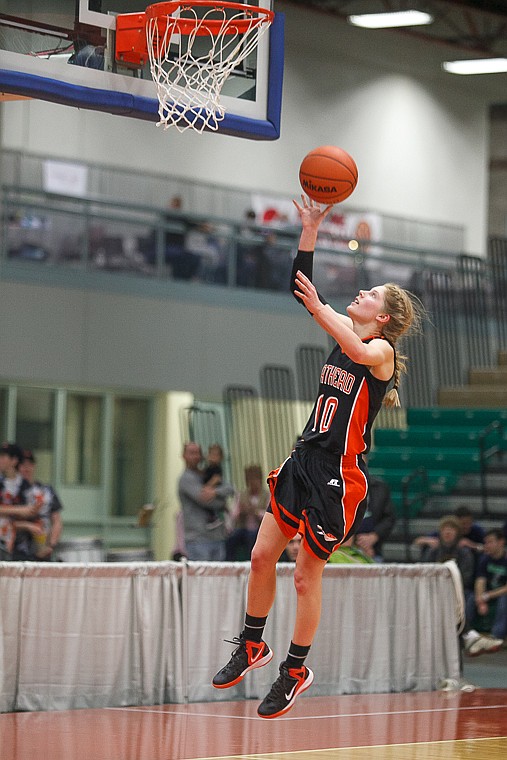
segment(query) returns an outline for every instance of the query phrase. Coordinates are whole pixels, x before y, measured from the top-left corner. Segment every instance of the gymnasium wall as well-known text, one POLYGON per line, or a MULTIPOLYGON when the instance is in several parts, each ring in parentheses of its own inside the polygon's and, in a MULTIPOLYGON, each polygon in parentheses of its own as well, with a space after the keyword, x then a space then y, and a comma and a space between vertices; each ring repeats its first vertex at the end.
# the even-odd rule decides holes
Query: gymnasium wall
POLYGON ((441 72, 432 48, 396 33, 354 29, 336 18, 279 2, 274 8, 286 14, 286 62, 281 139, 270 144, 217 135, 180 134, 173 130, 158 130, 152 123, 38 102, 6 103, 2 108, 2 146, 6 148, 53 156, 163 172, 241 188, 281 191, 291 196, 298 195, 297 170, 301 157, 317 144, 336 143, 347 149, 357 160, 361 179, 354 195, 354 207, 437 222, 452 222, 466 226, 465 248, 469 253, 483 254, 486 240, 488 155, 488 108, 498 96, 499 83, 494 77, 459 78, 441 72))
POLYGON ((201 400, 220 400, 224 385, 252 385, 259 388, 259 369, 264 364, 283 364, 295 367, 295 347, 305 343, 326 345, 326 336, 316 326, 303 308, 289 296, 242 293, 242 304, 228 290, 222 290, 220 302, 214 304, 188 299, 195 286, 180 286, 180 292, 186 291, 188 296, 158 297, 0 281, 0 324, 10 327, 0 331, 1 376, 12 381, 40 382, 59 385, 126 389, 188 391, 201 400))

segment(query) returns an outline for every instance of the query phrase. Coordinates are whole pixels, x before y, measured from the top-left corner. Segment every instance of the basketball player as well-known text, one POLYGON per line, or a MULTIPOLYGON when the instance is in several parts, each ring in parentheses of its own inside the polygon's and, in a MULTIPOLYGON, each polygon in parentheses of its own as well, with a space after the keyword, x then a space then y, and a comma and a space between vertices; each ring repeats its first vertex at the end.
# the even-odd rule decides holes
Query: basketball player
POLYGON ((363 456, 369 449, 372 424, 383 402, 389 405, 399 404, 397 390, 400 374, 404 367, 403 359, 395 350, 395 341, 420 319, 420 312, 409 294, 398 286, 390 283, 359 292, 347 308, 347 315, 338 314, 320 297, 312 283, 313 257, 319 226, 332 207, 321 210, 318 204, 302 195, 302 205, 294 201, 302 222, 299 250, 294 262, 291 289, 319 325, 337 342, 322 370, 317 400, 302 435, 290 457, 268 476, 271 498, 252 553, 245 626, 230 660, 213 678, 215 688, 227 688, 239 683, 247 672, 267 664, 274 654, 261 637, 275 596, 276 563, 291 538, 297 533, 302 534, 302 547, 298 554, 294 577, 297 599, 295 627, 287 658, 279 667, 279 676, 258 708, 258 715, 264 718, 274 718, 288 712, 298 695, 310 687, 314 677, 305 662, 320 620, 322 573, 331 553, 355 533, 364 516, 368 486, 366 465, 363 456), (386 393, 391 380, 395 387, 386 393))

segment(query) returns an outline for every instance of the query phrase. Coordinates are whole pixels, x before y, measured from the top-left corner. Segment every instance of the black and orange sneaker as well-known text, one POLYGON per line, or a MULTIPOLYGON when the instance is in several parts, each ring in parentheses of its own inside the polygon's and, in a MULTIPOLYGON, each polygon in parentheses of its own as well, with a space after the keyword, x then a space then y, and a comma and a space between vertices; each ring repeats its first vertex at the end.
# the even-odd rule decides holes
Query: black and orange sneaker
POLYGON ((242 632, 239 638, 235 638, 229 643, 238 644, 229 661, 214 677, 212 683, 215 688, 226 688, 234 686, 241 681, 246 673, 252 670, 263 666, 270 662, 273 657, 273 652, 265 642, 261 641, 260 643, 245 639, 242 632))
POLYGON ((297 668, 288 668, 285 662, 282 662, 279 669, 280 675, 273 684, 270 691, 258 708, 258 715, 263 718, 276 718, 286 713, 293 705, 297 696, 310 687, 314 679, 314 674, 308 667, 304 666, 297 668))

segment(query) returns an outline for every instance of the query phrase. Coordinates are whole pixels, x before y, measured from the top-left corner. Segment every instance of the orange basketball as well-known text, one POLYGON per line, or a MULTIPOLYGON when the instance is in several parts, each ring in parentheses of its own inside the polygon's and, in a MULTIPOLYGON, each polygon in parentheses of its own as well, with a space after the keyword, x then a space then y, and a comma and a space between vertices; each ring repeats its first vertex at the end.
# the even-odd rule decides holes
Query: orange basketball
POLYGON ((327 205, 341 202, 351 195, 356 186, 358 178, 358 172, 355 160, 346 152, 337 146, 321 146, 309 152, 302 161, 299 172, 299 178, 302 189, 311 198, 316 201, 327 205))

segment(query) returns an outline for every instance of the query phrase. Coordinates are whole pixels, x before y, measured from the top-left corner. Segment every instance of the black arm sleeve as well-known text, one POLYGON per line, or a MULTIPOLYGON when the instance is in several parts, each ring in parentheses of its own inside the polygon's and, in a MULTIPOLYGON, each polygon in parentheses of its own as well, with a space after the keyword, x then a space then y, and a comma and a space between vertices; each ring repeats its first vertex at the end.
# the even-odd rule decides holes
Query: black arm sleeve
MULTIPOLYGON (((303 301, 293 294, 296 289, 296 285, 295 280, 297 271, 299 270, 305 274, 308 279, 313 282, 313 259, 314 251, 304 251, 298 250, 297 254, 294 260, 292 268, 290 284, 290 291, 294 296, 297 302, 304 306, 303 301)), ((325 305, 328 302, 317 292, 319 300, 325 305)))

